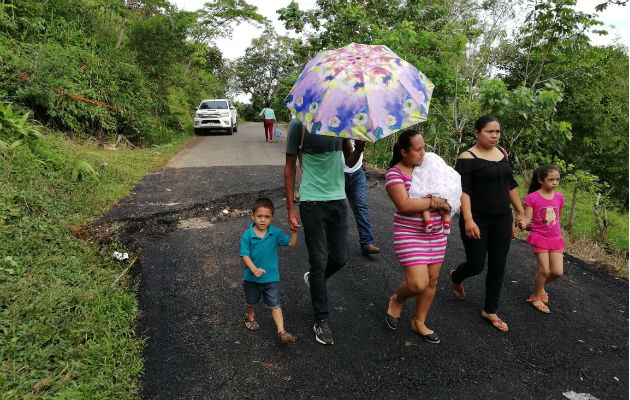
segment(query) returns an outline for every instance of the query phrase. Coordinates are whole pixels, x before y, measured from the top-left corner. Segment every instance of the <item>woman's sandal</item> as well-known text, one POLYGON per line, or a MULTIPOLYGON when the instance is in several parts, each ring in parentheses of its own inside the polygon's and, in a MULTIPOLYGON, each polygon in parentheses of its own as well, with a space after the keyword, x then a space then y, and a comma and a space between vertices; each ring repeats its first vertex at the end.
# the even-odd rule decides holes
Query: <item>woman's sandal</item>
POLYGON ((411 330, 415 333, 419 335, 425 340, 431 343, 436 344, 440 343, 440 337, 436 334, 438 333, 434 332, 427 334, 422 334, 417 327, 417 323, 415 319, 412 319, 411 324, 411 330))
POLYGON ((452 281, 452 274, 455 270, 450 270, 448 274, 451 281, 450 287, 451 291, 455 298, 459 300, 463 300, 466 296, 466 294, 462 283, 457 284, 452 281))
POLYGON ((547 305, 545 305, 544 301, 542 297, 543 296, 537 297, 536 298, 532 296, 530 298, 526 300, 529 303, 535 308, 539 311, 543 313, 548 314, 550 313, 550 310, 547 305), (541 302, 537 305, 536 302, 541 302))
MULTIPOLYGON (((393 330, 397 329, 398 325, 399 317, 395 317, 390 314, 388 313, 390 312, 386 312, 386 322, 388 327, 393 330)), ((393 300, 395 294, 390 297, 390 305, 393 300)))
POLYGON ((503 332, 507 332, 509 328, 507 324, 500 319, 501 318, 492 319, 485 317, 482 314, 482 318, 489 322, 490 324, 498 330, 503 332))

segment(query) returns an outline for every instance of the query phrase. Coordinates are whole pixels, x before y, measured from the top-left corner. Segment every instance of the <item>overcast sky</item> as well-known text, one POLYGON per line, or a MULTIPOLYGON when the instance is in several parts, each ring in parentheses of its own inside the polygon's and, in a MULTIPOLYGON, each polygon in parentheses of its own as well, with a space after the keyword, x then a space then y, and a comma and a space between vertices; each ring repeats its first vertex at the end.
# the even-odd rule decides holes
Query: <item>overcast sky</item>
MULTIPOLYGON (((630 32, 629 15, 630 7, 625 7, 613 5, 609 5, 608 9, 599 15, 599 19, 605 24, 604 28, 610 33, 606 37, 594 36, 591 42, 597 45, 612 43, 616 36, 620 37, 623 43, 630 48, 630 32), (615 28, 608 26, 613 24, 615 28)), ((226 58, 234 59, 244 54, 246 48, 251 44, 251 40, 261 35, 263 29, 258 29, 248 24, 243 24, 234 28, 232 39, 220 39, 216 44, 226 58)), ((257 6, 259 13, 272 21, 277 33, 284 35, 296 36, 287 32, 277 18, 276 10, 287 6, 291 0, 270 0, 256 1, 252 0, 248 2, 257 6)), ((202 7, 207 0, 171 0, 178 8, 189 11, 194 11, 202 7)), ((577 0, 577 10, 594 14, 596 4, 603 2, 605 0, 577 0)), ((297 0, 302 10, 315 7, 317 0, 297 0)))

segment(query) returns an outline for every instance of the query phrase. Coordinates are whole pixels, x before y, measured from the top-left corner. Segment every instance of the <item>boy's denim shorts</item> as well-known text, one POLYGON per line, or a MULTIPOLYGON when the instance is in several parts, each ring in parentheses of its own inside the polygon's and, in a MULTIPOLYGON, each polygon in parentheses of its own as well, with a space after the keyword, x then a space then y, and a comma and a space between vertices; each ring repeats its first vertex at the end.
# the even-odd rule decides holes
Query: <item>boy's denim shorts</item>
POLYGON ((254 306, 260 303, 261 296, 265 305, 272 309, 280 308, 279 289, 279 281, 264 283, 259 283, 245 280, 243 283, 246 303, 247 306, 254 306))

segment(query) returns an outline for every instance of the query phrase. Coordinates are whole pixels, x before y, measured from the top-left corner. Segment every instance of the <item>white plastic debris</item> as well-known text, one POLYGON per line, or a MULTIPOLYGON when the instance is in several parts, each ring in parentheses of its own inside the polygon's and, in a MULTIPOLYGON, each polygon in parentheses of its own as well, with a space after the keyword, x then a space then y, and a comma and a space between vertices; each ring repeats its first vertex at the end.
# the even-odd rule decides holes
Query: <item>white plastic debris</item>
POLYGON ((129 256, 127 252, 123 253, 116 251, 113 252, 113 257, 120 261, 121 261, 125 260, 129 258, 129 256))
POLYGON ((586 393, 578 393, 571 391, 567 392, 564 392, 563 395, 566 398, 570 400, 598 400, 598 399, 590 394, 586 393))
POLYGON ((230 212, 226 209, 225 208, 222 212, 224 213, 222 214, 226 214, 226 215, 230 212))

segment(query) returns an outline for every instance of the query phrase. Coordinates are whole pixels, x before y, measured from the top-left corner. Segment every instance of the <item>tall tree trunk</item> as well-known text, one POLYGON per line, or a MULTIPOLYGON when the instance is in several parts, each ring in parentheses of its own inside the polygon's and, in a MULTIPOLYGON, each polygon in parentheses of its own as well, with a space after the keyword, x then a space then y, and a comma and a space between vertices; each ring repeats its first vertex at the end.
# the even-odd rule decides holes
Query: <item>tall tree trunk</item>
POLYGON ((594 204, 594 212, 597 226, 599 233, 601 243, 605 244, 608 242, 607 233, 607 212, 604 204, 603 208, 604 212, 603 220, 599 213, 600 209, 600 204, 601 194, 598 194, 596 200, 594 204))
POLYGON ((116 43, 115 47, 117 50, 120 46, 121 45, 124 33, 125 25, 126 21, 126 17, 124 15, 122 18, 121 25, 119 30, 117 43, 116 43))
POLYGON ((571 206, 569 220, 568 226, 566 228, 568 233, 572 235, 572 230, 574 226, 575 222, 575 212, 576 208, 578 191, 578 187, 577 183, 576 183, 573 190, 571 202, 571 206))

